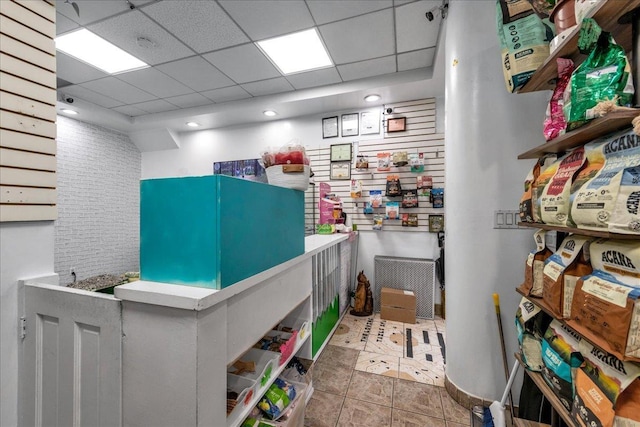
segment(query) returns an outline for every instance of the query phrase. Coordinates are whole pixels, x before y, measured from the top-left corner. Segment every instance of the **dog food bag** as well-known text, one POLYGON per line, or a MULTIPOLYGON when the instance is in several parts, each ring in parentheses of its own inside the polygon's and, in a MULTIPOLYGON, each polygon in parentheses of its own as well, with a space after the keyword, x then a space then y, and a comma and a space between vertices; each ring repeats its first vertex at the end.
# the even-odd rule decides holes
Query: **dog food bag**
POLYGON ((638 399, 638 378, 640 374, 640 365, 620 360, 613 355, 605 352, 583 340, 579 344, 579 348, 584 360, 584 365, 576 371, 575 382, 575 395, 571 411, 574 418, 584 427, 600 426, 605 427, 626 427, 637 426, 640 421, 640 399, 638 399))
POLYGON ((521 358, 528 369, 539 373, 543 369, 542 354, 542 338, 551 320, 550 316, 543 312, 527 298, 523 297, 520 302, 516 314, 515 322, 521 358))
POLYGON ((572 59, 561 58, 557 58, 558 79, 548 106, 545 120, 543 124, 543 133, 546 140, 549 141, 563 134, 566 129, 566 122, 563 110, 564 100, 563 95, 568 84, 572 73, 574 69, 574 65, 572 59))
POLYGON ((380 152, 382 153, 377 153, 377 159, 378 163, 377 170, 380 171, 389 171, 391 168, 391 154, 388 152, 380 152))
POLYGON ((350 194, 351 198, 361 198, 362 196, 362 181, 353 179, 351 181, 351 187, 350 194))
POLYGON ((579 188, 571 197, 571 220, 580 228, 595 230, 607 230, 610 217, 615 207, 624 169, 640 165, 640 138, 631 129, 608 136, 603 144, 598 144, 593 152, 587 154, 589 163, 596 162, 602 163, 602 168, 579 188), (595 158, 600 156, 600 160, 595 158))
POLYGON ((542 222, 546 224, 550 224, 562 226, 566 226, 568 214, 570 210, 570 189, 574 178, 582 167, 586 160, 584 147, 579 147, 561 158, 555 173, 549 182, 544 188, 541 195, 540 200, 541 209, 540 210, 542 222))
POLYGON ((534 222, 543 223, 541 211, 542 209, 541 201, 544 190, 547 185, 556 173, 560 165, 562 158, 556 159, 548 165, 545 162, 545 165, 541 166, 539 177, 534 182, 532 186, 533 218, 534 222))
POLYGON ((594 269, 593 273, 578 280, 574 294, 571 309, 571 319, 587 331, 592 342, 620 358, 628 356, 640 358, 640 242, 635 241, 598 239, 590 244, 591 263, 594 269))
POLYGON ((609 231, 612 232, 627 234, 640 234, 640 216, 638 211, 640 203, 640 166, 635 167, 629 168, 623 170, 618 194, 614 208, 609 223, 609 231))
POLYGON ((571 411, 571 406, 574 397, 573 376, 573 370, 582 364, 582 358, 579 351, 579 343, 582 339, 580 335, 567 326, 554 319, 550 324, 545 333, 542 342, 542 357, 544 365, 542 371, 542 376, 558 398, 567 409, 571 411))
POLYGON ((533 215, 533 185, 536 179, 539 177, 541 168, 546 167, 555 161, 556 157, 555 155, 546 155, 537 160, 525 179, 524 187, 524 191, 519 204, 519 213, 520 221, 525 222, 534 222, 533 215))
POLYGON ((588 260, 588 249, 582 249, 588 247, 588 243, 591 239, 584 236, 572 235, 565 238, 557 251, 546 260, 543 271, 543 299, 547 304, 555 316, 560 318, 564 317, 564 308, 566 305, 571 306, 571 302, 576 283, 579 278, 592 272, 592 268, 588 260))
POLYGON ((523 86, 528 81, 539 65, 543 63, 549 55, 549 44, 555 35, 553 26, 549 22, 548 18, 542 19, 538 16, 530 3, 526 0, 498 0, 496 6, 496 24, 501 47, 501 59, 506 87, 509 92, 514 92, 523 86))
POLYGON ((537 248, 529 254, 525 263, 524 283, 520 285, 519 289, 526 295, 541 297, 543 292, 543 273, 545 260, 552 255, 552 251, 547 248, 545 239, 546 235, 544 230, 539 230, 534 233, 534 240, 537 248))

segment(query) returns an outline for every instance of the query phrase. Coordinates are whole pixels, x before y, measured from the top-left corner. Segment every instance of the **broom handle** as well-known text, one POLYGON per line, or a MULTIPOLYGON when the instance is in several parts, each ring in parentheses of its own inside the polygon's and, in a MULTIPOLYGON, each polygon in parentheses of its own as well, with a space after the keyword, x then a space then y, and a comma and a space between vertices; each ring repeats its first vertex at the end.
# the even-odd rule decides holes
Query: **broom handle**
MULTIPOLYGON (((507 361, 506 350, 505 346, 503 329, 502 325, 500 307, 499 294, 495 293, 494 292, 493 297, 495 309, 498 324, 500 339, 502 353, 503 365, 505 374, 505 378, 508 383, 509 380, 509 369, 507 361)), ((509 384, 507 384, 508 388, 508 392, 510 408, 510 413, 513 421, 514 413, 513 399, 509 384)))

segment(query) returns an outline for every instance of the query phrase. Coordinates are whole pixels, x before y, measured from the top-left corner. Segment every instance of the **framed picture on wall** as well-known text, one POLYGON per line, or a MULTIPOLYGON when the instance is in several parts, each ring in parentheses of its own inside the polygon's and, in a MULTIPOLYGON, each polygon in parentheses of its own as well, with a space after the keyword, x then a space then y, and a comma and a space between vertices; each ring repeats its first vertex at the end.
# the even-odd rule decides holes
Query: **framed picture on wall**
POLYGON ((330 146, 330 162, 341 161, 352 161, 352 146, 350 142, 346 144, 335 144, 330 146))
POLYGON ((334 117, 322 118, 322 126, 323 138, 327 138, 338 137, 338 116, 332 116, 334 117))
POLYGON ((361 112, 361 129, 360 133, 363 135, 370 134, 380 134, 380 117, 378 111, 370 111, 368 112, 361 112))
POLYGON ((359 133, 359 115, 357 112, 352 114, 345 114, 341 116, 342 130, 342 137, 351 136, 357 136, 359 133))
POLYGON ((346 161, 344 162, 332 162, 330 165, 330 180, 351 180, 351 161, 346 161))
POLYGON ((406 125, 406 118, 404 117, 399 117, 397 118, 391 118, 387 119, 387 132, 396 132, 405 131, 406 125))

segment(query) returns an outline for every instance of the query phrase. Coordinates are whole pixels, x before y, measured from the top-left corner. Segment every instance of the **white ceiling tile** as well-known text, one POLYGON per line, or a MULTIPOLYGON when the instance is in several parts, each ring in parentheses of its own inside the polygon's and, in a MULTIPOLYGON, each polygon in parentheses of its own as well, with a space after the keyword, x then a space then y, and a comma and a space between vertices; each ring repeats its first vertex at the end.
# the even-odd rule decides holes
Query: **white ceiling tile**
POLYGON ((441 14, 434 12, 434 21, 428 21, 425 17, 425 13, 441 4, 440 0, 432 0, 428 1, 421 1, 397 7, 395 17, 396 21, 397 43, 397 49, 399 53, 436 46, 441 22, 441 14))
POLYGON ((319 28, 326 45, 335 64, 342 64, 359 61, 395 54, 395 45, 393 27, 393 14, 391 9, 382 11, 321 26, 319 28))
POLYGON ((289 75, 286 78, 295 89, 301 89, 339 83, 342 81, 335 67, 327 68, 308 72, 289 75))
POLYGON ((134 11, 88 26, 89 30, 106 39, 122 49, 151 65, 167 62, 193 55, 193 51, 141 12, 134 9, 134 11), (139 46, 137 40, 140 36, 150 40, 156 46, 148 48, 139 46))
POLYGON ((79 16, 75 11, 71 3, 67 3, 63 0, 56 0, 56 11, 75 22, 85 25, 101 20, 119 13, 131 11, 125 1, 113 0, 74 0, 79 8, 79 16))
POLYGON ((158 70, 150 67, 142 69, 119 74, 115 77, 156 96, 162 98, 192 93, 194 91, 158 70))
POLYGON ((251 98, 251 95, 239 86, 233 86, 224 88, 207 91, 200 93, 215 102, 220 103, 238 100, 242 99, 251 98))
POLYGON ((180 60, 160 65, 156 68, 194 90, 197 91, 209 90, 234 85, 233 81, 227 77, 212 65, 201 57, 197 56, 180 60))
POLYGON ((221 8, 218 4, 212 1, 192 0, 183 0, 179 1, 168 1, 158 2, 143 9, 144 13, 149 15, 157 22, 198 53, 208 52, 248 42, 249 40, 246 36, 221 8))
POLYGON ((149 101, 141 103, 133 104, 132 106, 145 111, 149 113, 156 113, 175 110, 179 108, 161 99, 157 99, 155 100, 149 101))
POLYGON ((187 108, 213 104, 211 100, 197 93, 193 93, 191 94, 182 95, 174 97, 166 98, 166 101, 181 108, 187 108))
POLYGON ((56 55, 56 76, 74 84, 76 84, 109 76, 110 75, 96 68, 76 59, 57 50, 56 55))
POLYGON ((115 107, 117 108, 112 108, 113 110, 125 115, 133 117, 148 114, 148 112, 132 106, 130 105, 125 105, 127 106, 115 107))
POLYGON ((76 98, 107 108, 111 108, 120 106, 124 103, 121 102, 78 85, 73 85, 62 88, 59 92, 63 94, 65 97, 70 96, 76 98))
POLYGON ((255 41, 290 33, 313 27, 314 22, 303 0, 232 0, 230 1, 220 1, 221 5, 246 33, 255 41))
POLYGON ((101 79, 92 81, 81 84, 81 86, 117 100, 125 104, 139 103, 156 99, 156 97, 123 81, 113 77, 108 77, 101 79))
POLYGON ((399 54, 397 60, 398 58, 398 71, 405 71, 420 68, 432 66, 435 53, 435 48, 430 48, 417 51, 399 54))
POLYGON ((285 92, 294 90, 293 86, 283 77, 272 79, 257 82, 247 83, 240 86, 254 96, 259 96, 285 92))
POLYGON ((363 14, 391 7, 392 5, 392 0, 344 0, 340 1, 330 0, 311 0, 306 2, 318 26, 326 23, 353 17, 363 14))
POLYGON ((68 32, 75 29, 79 28, 79 24, 71 20, 62 14, 57 10, 56 17, 56 35, 60 35, 60 34, 68 32))
POLYGON ((342 65, 337 67, 342 79, 346 81, 392 73, 396 72, 396 61, 395 56, 389 56, 387 57, 364 61, 350 64, 342 65))
POLYGON ((266 79, 280 76, 279 72, 254 44, 248 44, 231 48, 203 55, 204 58, 215 66, 225 74, 238 83, 244 83, 266 79))

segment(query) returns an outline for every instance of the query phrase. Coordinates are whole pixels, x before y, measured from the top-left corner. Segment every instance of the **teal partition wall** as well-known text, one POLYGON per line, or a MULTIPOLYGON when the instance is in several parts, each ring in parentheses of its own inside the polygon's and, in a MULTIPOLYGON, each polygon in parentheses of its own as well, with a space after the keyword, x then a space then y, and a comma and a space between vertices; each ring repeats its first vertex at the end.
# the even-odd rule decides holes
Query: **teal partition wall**
POLYGON ((304 192, 225 176, 212 176, 154 179, 141 181, 140 265, 141 279, 145 280, 221 289, 304 253, 304 192))

